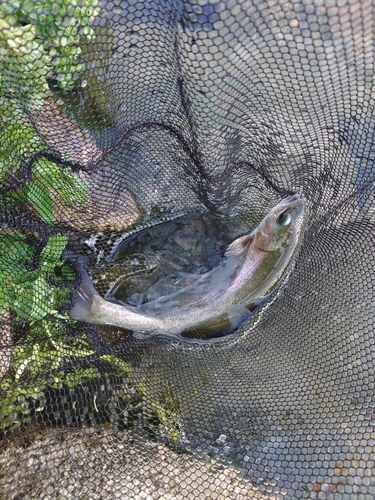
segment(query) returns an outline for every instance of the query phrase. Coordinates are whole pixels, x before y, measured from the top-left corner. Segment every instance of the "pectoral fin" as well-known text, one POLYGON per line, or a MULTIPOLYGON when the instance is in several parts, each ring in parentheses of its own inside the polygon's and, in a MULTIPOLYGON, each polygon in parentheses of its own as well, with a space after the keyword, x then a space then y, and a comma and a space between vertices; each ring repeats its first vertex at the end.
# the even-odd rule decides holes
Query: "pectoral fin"
POLYGON ((234 255, 241 253, 248 245, 251 241, 252 239, 252 235, 250 234, 251 235, 246 235, 239 238, 232 242, 228 247, 225 253, 225 256, 234 255))

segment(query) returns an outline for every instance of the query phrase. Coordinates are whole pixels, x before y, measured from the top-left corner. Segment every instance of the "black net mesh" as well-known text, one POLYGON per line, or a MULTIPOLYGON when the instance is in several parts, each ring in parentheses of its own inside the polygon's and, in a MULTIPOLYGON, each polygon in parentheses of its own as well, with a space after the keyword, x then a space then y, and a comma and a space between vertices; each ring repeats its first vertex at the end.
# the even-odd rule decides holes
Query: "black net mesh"
POLYGON ((372 1, 208 1, 4 0, 0 5, 0 279, 1 498, 14 499, 185 499, 264 498, 373 499, 375 495, 374 471, 374 265, 374 49, 375 11, 372 1), (251 230, 285 195, 298 191, 308 207, 307 227, 291 272, 274 298, 231 336, 204 341, 153 338, 138 339, 120 328, 75 322, 68 316, 80 282, 78 266, 85 267, 101 295, 124 288, 133 304, 170 290, 169 276, 204 272, 217 264, 226 245, 251 230))

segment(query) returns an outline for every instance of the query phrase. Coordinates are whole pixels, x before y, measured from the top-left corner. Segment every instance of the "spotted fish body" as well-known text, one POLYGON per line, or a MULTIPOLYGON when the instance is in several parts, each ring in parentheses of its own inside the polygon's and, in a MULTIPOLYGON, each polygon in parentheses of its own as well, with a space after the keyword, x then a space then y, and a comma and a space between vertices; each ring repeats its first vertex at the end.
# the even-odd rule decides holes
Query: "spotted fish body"
POLYGON ((270 294, 280 281, 298 246, 303 226, 304 214, 304 204, 299 195, 295 194, 285 199, 273 208, 252 232, 235 240, 228 248, 222 263, 210 271, 196 278, 194 282, 175 292, 137 306, 132 306, 105 300, 97 293, 90 278, 84 269, 80 269, 82 280, 75 303, 70 312, 70 316, 74 319, 93 324, 103 324, 112 325, 136 332, 138 336, 164 335, 169 336, 193 336, 195 332, 204 332, 205 336, 212 337, 229 333, 249 317, 250 311, 270 294))

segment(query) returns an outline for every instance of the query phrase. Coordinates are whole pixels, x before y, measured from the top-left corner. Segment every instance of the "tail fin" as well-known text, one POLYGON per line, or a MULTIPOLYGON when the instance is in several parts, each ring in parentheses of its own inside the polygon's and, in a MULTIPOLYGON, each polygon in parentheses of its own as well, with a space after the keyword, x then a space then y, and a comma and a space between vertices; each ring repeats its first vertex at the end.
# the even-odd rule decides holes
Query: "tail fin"
POLYGON ((81 283, 78 288, 74 304, 69 313, 70 317, 76 320, 94 324, 96 323, 94 316, 92 312, 92 308, 93 302, 95 297, 101 298, 95 288, 90 277, 89 276, 82 266, 78 266, 78 270, 81 278, 81 283))

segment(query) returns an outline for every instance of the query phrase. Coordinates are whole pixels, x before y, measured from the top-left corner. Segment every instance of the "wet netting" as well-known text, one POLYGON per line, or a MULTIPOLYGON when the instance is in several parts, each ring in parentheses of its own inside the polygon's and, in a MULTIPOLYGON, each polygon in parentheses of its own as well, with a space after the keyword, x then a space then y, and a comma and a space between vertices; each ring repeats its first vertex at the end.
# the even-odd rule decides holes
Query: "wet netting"
POLYGON ((0 5, 0 353, 1 499, 299 499, 373 499, 375 495, 374 300, 375 269, 374 202, 375 165, 374 74, 375 5, 373 1, 329 0, 298 1, 132 0, 3 0, 0 5), (254 309, 248 319, 229 335, 152 336, 109 325, 73 320, 69 313, 76 302, 85 269, 102 298, 121 300, 133 308, 176 290, 191 275, 201 275, 221 264, 225 248, 237 238, 250 233, 281 200, 298 192, 305 205, 305 227, 292 262, 271 295, 254 309))

